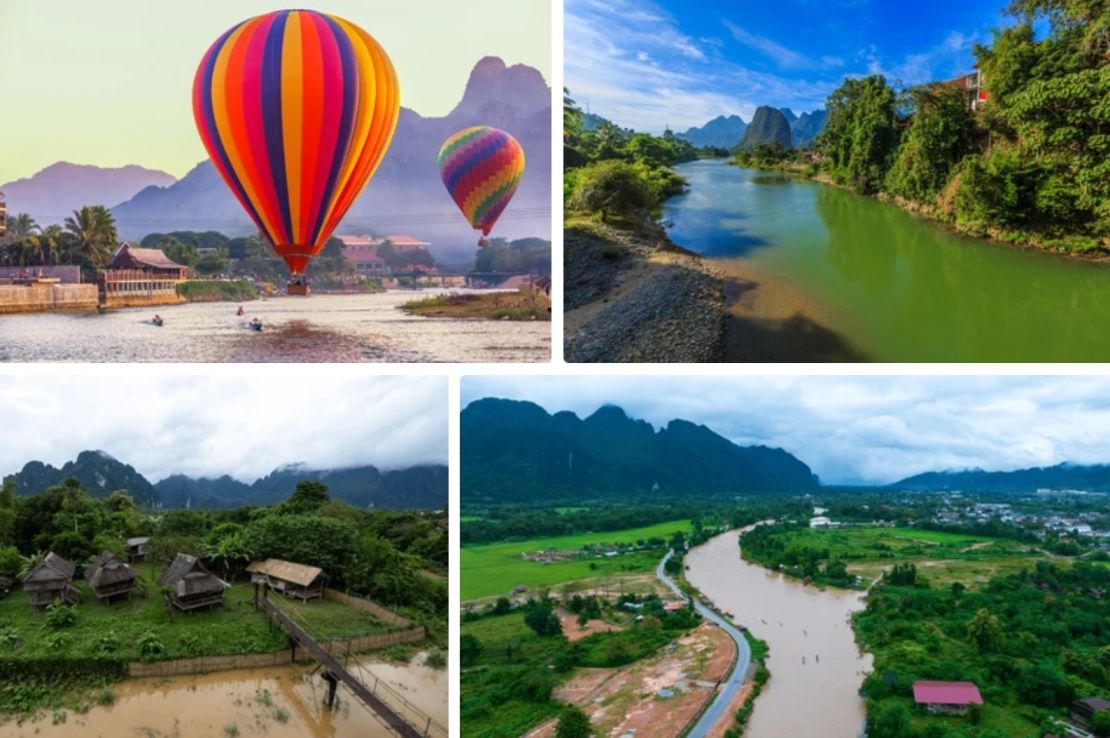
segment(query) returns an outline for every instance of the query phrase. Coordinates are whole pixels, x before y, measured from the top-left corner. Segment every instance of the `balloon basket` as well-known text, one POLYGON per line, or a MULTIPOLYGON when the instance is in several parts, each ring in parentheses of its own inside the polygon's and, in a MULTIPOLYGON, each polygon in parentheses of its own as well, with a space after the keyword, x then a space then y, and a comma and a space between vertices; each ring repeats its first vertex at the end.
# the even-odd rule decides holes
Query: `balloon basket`
POLYGON ((287 284, 287 294, 294 296, 308 296, 310 293, 309 284, 305 281, 301 281, 299 282, 291 282, 287 284))

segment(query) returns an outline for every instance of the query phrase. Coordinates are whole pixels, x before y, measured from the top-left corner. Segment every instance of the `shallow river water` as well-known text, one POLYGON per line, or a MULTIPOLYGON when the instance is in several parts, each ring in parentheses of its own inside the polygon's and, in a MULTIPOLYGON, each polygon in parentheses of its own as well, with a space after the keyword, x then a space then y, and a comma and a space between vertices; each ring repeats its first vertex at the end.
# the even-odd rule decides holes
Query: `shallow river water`
MULTIPOLYGON (((93 707, 85 716, 69 712, 61 723, 49 712, 21 725, 11 722, 0 726, 0 736, 14 738, 230 738, 234 736, 265 736, 269 738, 394 738, 392 734, 343 687, 339 687, 337 709, 329 710, 324 703, 327 688, 322 678, 308 667, 292 666, 222 672, 204 675, 127 680, 114 686, 115 702, 109 707, 93 707)), ((442 725, 448 725, 447 670, 435 670, 422 666, 424 654, 418 654, 408 666, 365 661, 366 669, 384 681, 416 707, 442 725)))
POLYGON ((237 303, 219 302, 125 309, 102 314, 82 315, 50 313, 0 316, 0 361, 177 362, 538 362, 550 359, 551 323, 414 317, 397 308, 403 303, 440 292, 430 290, 422 292, 402 291, 360 295, 313 295, 307 298, 283 296, 243 303, 246 316, 236 316, 237 303), (265 324, 261 333, 249 331, 247 322, 256 315, 265 324), (155 312, 166 321, 161 328, 149 323, 155 312))
POLYGON ((738 531, 729 531, 690 551, 685 558, 688 580, 721 609, 734 613, 735 621, 769 644, 768 668, 772 676, 757 701, 744 737, 751 738, 858 738, 864 729, 864 704, 857 692, 864 676, 871 668, 871 656, 858 652, 850 622, 851 613, 863 609, 862 593, 812 588, 739 559, 738 531))

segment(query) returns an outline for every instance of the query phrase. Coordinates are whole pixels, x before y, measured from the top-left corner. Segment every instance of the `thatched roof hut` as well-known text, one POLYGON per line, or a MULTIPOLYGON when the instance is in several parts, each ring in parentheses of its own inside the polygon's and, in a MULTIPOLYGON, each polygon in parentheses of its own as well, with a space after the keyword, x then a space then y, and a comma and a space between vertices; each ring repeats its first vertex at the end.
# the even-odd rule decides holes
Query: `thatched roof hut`
POLYGON ((289 597, 306 600, 322 597, 325 574, 321 568, 272 558, 263 561, 252 562, 246 569, 251 575, 251 583, 262 584, 289 597))
POLYGON ((87 567, 84 573, 85 578, 99 600, 110 600, 115 596, 129 595, 137 590, 136 584, 140 574, 134 568, 118 559, 114 554, 108 551, 104 551, 87 567))
POLYGON ((224 590, 228 585, 207 570, 197 558, 183 553, 178 553, 171 564, 157 581, 158 587, 169 587, 173 589, 172 602, 175 607, 185 611, 222 604, 224 590))
POLYGON ((77 604, 80 600, 79 592, 72 582, 76 569, 74 564, 50 551, 45 558, 24 578, 22 588, 27 594, 32 607, 43 608, 58 600, 68 604, 77 604))

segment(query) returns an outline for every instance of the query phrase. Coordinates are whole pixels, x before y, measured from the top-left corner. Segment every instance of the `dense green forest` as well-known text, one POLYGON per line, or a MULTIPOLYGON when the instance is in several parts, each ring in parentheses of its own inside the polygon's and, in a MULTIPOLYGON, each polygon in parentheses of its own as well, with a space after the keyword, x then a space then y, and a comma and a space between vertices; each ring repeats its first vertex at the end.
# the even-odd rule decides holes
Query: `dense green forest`
POLYGON ((242 576, 245 566, 255 559, 273 557, 321 567, 328 573, 330 586, 362 595, 414 617, 444 638, 446 633, 447 589, 445 580, 429 578, 420 571, 426 568, 445 575, 448 562, 447 534, 434 513, 367 511, 330 499, 326 485, 313 481, 301 481, 288 499, 272 507, 244 507, 228 510, 182 509, 158 512, 141 509, 124 489, 100 499, 93 498, 73 479, 35 495, 16 497, 14 480, 8 479, 0 492, 0 576, 16 578, 29 571, 48 550, 81 566, 103 550, 125 555, 124 542, 128 537, 151 536, 152 559, 166 564, 179 552, 205 557, 216 573, 231 581, 242 576))
POLYGON ((1053 724, 1073 699, 1110 694, 1110 598, 1102 594, 1110 590, 1110 568, 1081 562, 1066 568, 1040 561, 1033 568, 1011 576, 997 578, 975 592, 956 583, 944 588, 930 588, 910 565, 893 572, 869 594, 866 610, 856 616, 855 626, 861 645, 874 654, 874 668, 861 689, 868 702, 868 735, 872 738, 1009 738, 1062 732, 1053 724), (985 704, 964 717, 932 717, 912 709, 912 682, 919 679, 968 680, 978 684, 985 704))
POLYGON ((934 84, 896 91, 882 75, 847 80, 827 98, 828 124, 816 143, 817 155, 768 147, 738 155, 738 163, 746 166, 783 167, 814 174, 819 169, 836 183, 863 194, 883 196, 953 225, 963 233, 1070 252, 1110 252, 1110 6, 1103 0, 1014 0, 1007 10, 1017 23, 995 32, 992 43, 974 48, 985 94, 972 109, 975 92, 958 85, 934 84))

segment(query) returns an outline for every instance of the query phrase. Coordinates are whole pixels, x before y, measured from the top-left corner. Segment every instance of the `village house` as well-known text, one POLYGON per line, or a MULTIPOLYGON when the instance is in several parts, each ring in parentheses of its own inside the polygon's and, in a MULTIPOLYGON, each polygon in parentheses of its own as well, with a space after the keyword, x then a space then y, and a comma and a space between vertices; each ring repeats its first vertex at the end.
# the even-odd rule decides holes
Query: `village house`
POLYGON ((913 694, 915 703, 932 713, 945 714, 965 714, 971 705, 982 705, 983 701, 978 687, 973 682, 949 681, 914 681, 913 694))
POLYGON ((138 248, 124 242, 116 252, 108 266, 107 270, 129 270, 142 272, 150 276, 180 280, 188 279, 188 267, 175 262, 158 249, 138 248))
POLYGON ((80 600, 79 592, 72 582, 76 569, 74 564, 50 551, 43 560, 24 578, 22 588, 27 594, 32 607, 45 608, 56 600, 69 604, 77 604, 80 600))
POLYGON ((108 551, 104 551, 87 567, 84 573, 85 578, 98 600, 109 601, 114 597, 126 595, 130 597, 130 593, 138 591, 136 584, 139 577, 139 572, 128 564, 121 561, 112 553, 108 551))
POLYGON ((405 235, 395 234, 378 238, 368 235, 345 235, 336 237, 344 244, 343 255, 361 275, 372 277, 391 276, 397 273, 410 274, 415 272, 432 273, 434 269, 422 264, 416 264, 399 268, 391 267, 379 254, 379 249, 388 242, 396 254, 427 252, 431 243, 405 235))
POLYGON ((321 597, 323 592, 324 571, 318 567, 310 566, 272 558, 253 562, 247 567, 253 584, 259 584, 288 597, 305 601, 321 597))
POLYGON ((171 588, 171 603, 183 612, 223 604, 224 589, 229 586, 206 569, 201 562, 191 555, 178 553, 171 564, 157 581, 157 586, 171 588))
POLYGON ((133 537, 126 540, 126 549, 130 563, 136 563, 144 561, 150 550, 150 537, 133 537))
POLYGON ((1096 714, 1110 709, 1110 701, 1101 698, 1093 697, 1073 701, 1069 710, 1069 716, 1072 722, 1086 730, 1092 730, 1096 714))

